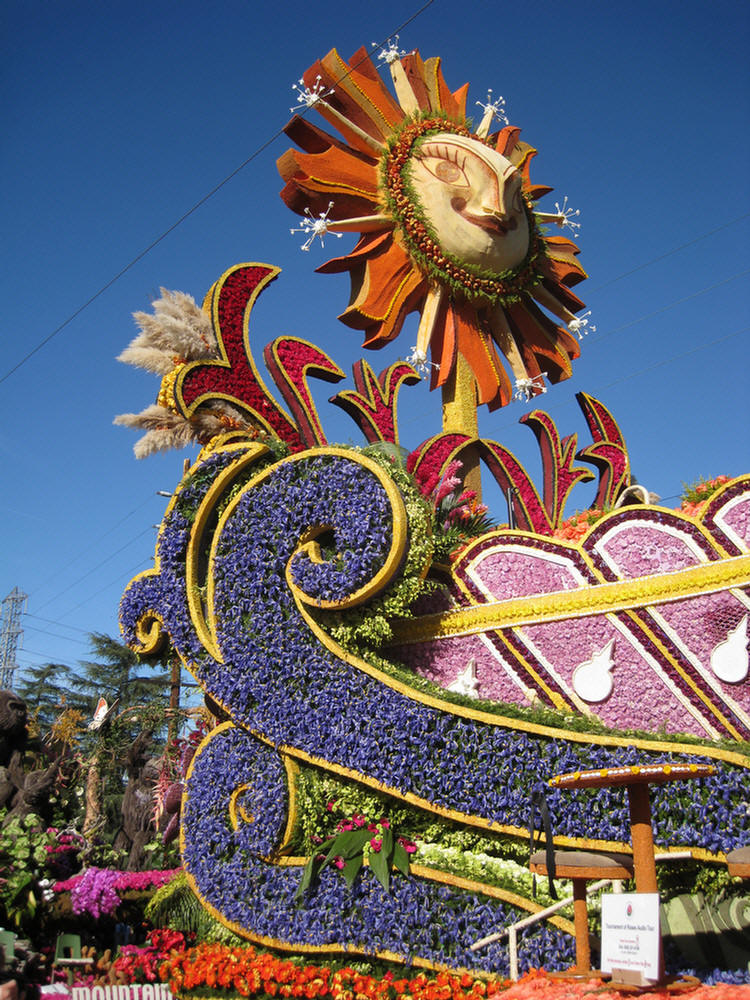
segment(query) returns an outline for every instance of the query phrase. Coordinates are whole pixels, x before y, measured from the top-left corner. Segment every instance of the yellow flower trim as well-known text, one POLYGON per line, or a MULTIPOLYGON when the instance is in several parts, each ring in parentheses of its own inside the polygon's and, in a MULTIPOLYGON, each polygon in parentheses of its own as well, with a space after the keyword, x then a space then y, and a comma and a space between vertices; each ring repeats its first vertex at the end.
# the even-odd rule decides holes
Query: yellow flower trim
POLYGON ((648 606, 676 601, 712 593, 733 587, 747 586, 750 575, 750 555, 742 555, 692 567, 674 572, 615 582, 605 582, 571 591, 563 591, 430 614, 394 627, 395 641, 402 643, 424 642, 434 639, 473 634, 496 629, 544 623, 638 609, 648 606))
POLYGON ((237 802, 244 793, 252 790, 253 785, 249 783, 243 783, 235 788, 230 796, 228 808, 231 826, 236 831, 239 827, 241 821, 247 824, 252 824, 255 820, 255 816, 247 812, 242 804, 237 802))
MULTIPOLYGON (((266 446, 257 443, 247 445, 235 445, 237 450, 247 451, 239 459, 219 474, 211 485, 197 511, 193 528, 190 534, 186 556, 186 590, 191 620, 202 644, 209 654, 219 663, 223 663, 223 659, 215 639, 215 620, 213 616, 212 554, 208 573, 206 603, 208 612, 204 614, 204 604, 201 594, 202 581, 200 574, 201 555, 205 549, 204 535, 211 529, 211 521, 215 507, 220 498, 241 475, 261 458, 271 454, 266 446)), ((252 485, 261 478, 262 473, 248 481, 252 485)), ((223 516, 216 531, 224 524, 223 516)))
POLYGON ((178 359, 177 360, 174 368, 162 378, 156 401, 158 405, 175 413, 179 413, 175 397, 175 383, 181 368, 185 366, 185 362, 178 359))

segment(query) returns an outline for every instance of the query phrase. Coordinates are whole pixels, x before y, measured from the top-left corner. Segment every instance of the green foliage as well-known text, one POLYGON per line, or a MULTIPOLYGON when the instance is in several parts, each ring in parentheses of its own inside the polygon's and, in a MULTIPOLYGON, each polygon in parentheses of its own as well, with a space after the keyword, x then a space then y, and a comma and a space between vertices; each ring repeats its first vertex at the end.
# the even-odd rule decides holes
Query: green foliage
MULTIPOLYGON (((530 898, 535 894, 536 901, 544 907, 554 901, 548 893, 548 879, 535 879, 528 867, 529 851, 527 846, 524 859, 519 861, 498 857, 485 851, 473 851, 443 844, 426 843, 420 845, 414 859, 417 863, 530 898)), ((569 887, 561 880, 555 880, 558 898, 563 898, 568 892, 569 887)), ((496 848, 498 844, 490 843, 490 849, 496 848)))
MULTIPOLYGON (((100 633, 92 633, 89 638, 96 660, 80 661, 81 672, 77 678, 82 691, 89 700, 89 706, 92 712, 99 697, 103 695, 111 706, 117 699, 119 713, 136 706, 166 698, 170 683, 170 673, 166 671, 154 673, 154 667, 150 665, 146 668, 149 672, 145 674, 140 672, 144 665, 138 655, 122 642, 100 633)), ((155 665, 160 666, 164 661, 158 661, 155 665)))
POLYGON ((329 837, 333 825, 356 814, 375 820, 387 815, 393 827, 412 840, 431 819, 422 811, 389 796, 340 777, 309 767, 300 769, 297 777, 296 790, 298 823, 293 848, 301 854, 308 855, 319 849, 318 845, 329 837))
MULTIPOLYGON (((0 881, 0 925, 25 930, 35 916, 41 894, 39 882, 44 876, 44 869, 48 854, 47 848, 54 843, 54 837, 46 833, 42 820, 32 813, 22 818, 14 817, 6 824, 0 826, 0 872, 4 873, 0 881)), ((5 813, 0 818, 0 823, 5 817, 5 813)))
MULTIPOLYGON (((149 702, 167 699, 171 677, 168 671, 155 672, 154 667, 163 667, 166 660, 157 660, 154 665, 146 665, 127 645, 102 633, 92 633, 89 638, 94 659, 81 661, 76 668, 56 663, 51 663, 26 669, 23 680, 17 687, 17 692, 26 702, 29 713, 35 720, 40 731, 51 730, 64 712, 79 712, 86 723, 92 718, 99 697, 104 697, 111 707, 118 700, 118 713, 149 702)), ((82 730, 84 747, 87 743, 86 733, 82 730)))
POLYGON ((25 667, 20 679, 15 686, 15 691, 26 703, 30 718, 37 730, 41 731, 49 729, 66 705, 70 696, 70 668, 60 663, 47 663, 47 664, 25 667))
POLYGON ((229 945, 247 943, 214 918, 203 906, 192 890, 184 872, 179 872, 172 880, 157 890, 145 908, 145 917, 156 927, 165 927, 181 931, 185 934, 195 934, 197 940, 208 942, 219 942, 229 945))
POLYGON ((470 540, 496 528, 495 522, 487 514, 476 514, 464 521, 453 523, 445 522, 440 529, 436 529, 434 537, 435 544, 434 555, 434 560, 437 564, 448 566, 454 553, 466 545, 470 540))
POLYGON ((174 839, 165 845, 160 834, 144 846, 145 861, 143 866, 144 870, 169 870, 179 867, 181 863, 179 848, 179 838, 174 839))
POLYGON ((385 890, 389 889, 391 867, 395 867, 405 875, 409 874, 409 857, 401 839, 395 836, 388 821, 384 819, 375 824, 369 824, 364 816, 356 814, 351 821, 339 824, 337 832, 319 845, 306 864, 295 898, 301 897, 327 865, 336 865, 350 889, 366 860, 371 870, 385 890))
POLYGON ((673 863, 665 862, 657 865, 657 878, 660 894, 663 900, 672 898, 684 893, 698 892, 703 893, 708 897, 734 891, 733 882, 726 866, 703 863, 698 860, 683 860, 673 863))
MULTIPOLYGON (((391 828, 403 837, 419 844, 419 851, 411 860, 423 863, 425 845, 434 848, 427 865, 472 878, 475 864, 470 855, 483 855, 495 861, 521 866, 528 865, 528 845, 502 835, 467 827, 342 777, 310 767, 300 768, 296 783, 297 829, 292 849, 304 855, 327 853, 320 841, 329 840, 333 826, 356 815, 364 816, 374 823, 382 817, 387 817, 391 828)), ((504 875, 500 882, 489 880, 491 884, 506 884, 508 880, 504 875)))

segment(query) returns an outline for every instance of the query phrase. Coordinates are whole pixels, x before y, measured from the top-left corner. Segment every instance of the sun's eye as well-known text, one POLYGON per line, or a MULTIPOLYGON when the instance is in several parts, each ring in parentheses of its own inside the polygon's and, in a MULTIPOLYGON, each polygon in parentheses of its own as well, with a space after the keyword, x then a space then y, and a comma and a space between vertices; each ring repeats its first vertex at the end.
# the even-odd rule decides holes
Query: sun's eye
POLYGON ((454 186, 469 187, 470 182, 463 168, 464 162, 464 156, 457 148, 442 144, 432 144, 424 146, 418 157, 419 162, 430 173, 443 182, 454 186))

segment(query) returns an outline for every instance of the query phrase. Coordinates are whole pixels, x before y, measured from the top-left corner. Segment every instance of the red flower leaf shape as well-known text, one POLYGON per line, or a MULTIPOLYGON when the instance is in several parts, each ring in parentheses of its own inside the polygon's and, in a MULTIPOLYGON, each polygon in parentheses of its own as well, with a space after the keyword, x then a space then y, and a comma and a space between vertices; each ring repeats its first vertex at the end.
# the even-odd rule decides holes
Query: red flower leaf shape
POLYGON ((372 368, 363 358, 353 365, 353 375, 357 391, 347 390, 338 393, 329 400, 341 408, 356 422, 366 439, 371 443, 382 442, 398 444, 396 409, 398 392, 403 384, 416 384, 421 379, 411 365, 405 362, 396 362, 376 377, 372 368))
POLYGON ((520 422, 530 427, 535 435, 541 452, 543 476, 543 502, 553 528, 561 523, 565 505, 572 489, 580 482, 587 482, 595 477, 590 470, 573 465, 577 440, 576 433, 561 439, 555 423, 549 415, 540 410, 535 410, 521 418, 520 422))
POLYGON ((258 296, 280 273, 280 268, 260 263, 247 263, 234 266, 217 281, 208 293, 204 307, 209 307, 221 357, 218 361, 198 361, 187 364, 180 370, 175 385, 175 400, 184 416, 190 418, 201 405, 217 399, 228 401, 246 412, 255 423, 286 442, 293 452, 304 450, 306 444, 292 419, 277 404, 266 388, 257 370, 250 347, 248 330, 250 314, 258 296))
POLYGON ((296 420, 300 435, 307 446, 325 445, 327 441, 313 400, 307 384, 307 376, 311 374, 329 383, 335 383, 344 378, 344 373, 329 356, 308 341, 295 337, 283 336, 276 339, 264 349, 264 360, 268 370, 296 420))
POLYGON ((581 391, 576 397, 586 419, 594 443, 580 450, 576 457, 598 467, 600 478, 597 494, 592 506, 602 508, 612 507, 619 493, 630 484, 631 480, 629 457, 623 436, 617 424, 607 408, 600 401, 581 391))

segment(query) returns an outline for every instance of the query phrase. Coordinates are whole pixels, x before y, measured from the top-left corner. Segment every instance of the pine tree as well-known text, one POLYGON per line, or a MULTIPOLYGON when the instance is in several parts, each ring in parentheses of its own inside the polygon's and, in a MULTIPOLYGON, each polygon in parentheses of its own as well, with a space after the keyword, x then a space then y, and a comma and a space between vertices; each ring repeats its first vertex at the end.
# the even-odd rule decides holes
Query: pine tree
POLYGON ((70 679, 71 671, 67 665, 56 663, 47 663, 42 665, 26 667, 22 679, 15 687, 16 694, 25 701, 30 718, 34 721, 41 732, 48 730, 65 707, 70 707, 71 691, 70 679))
POLYGON ((82 740, 82 749, 88 760, 85 788, 85 813, 83 832, 87 836, 95 832, 106 839, 119 827, 121 803, 125 784, 125 769, 128 750, 142 734, 153 737, 156 743, 165 733, 169 699, 170 673, 164 670, 165 661, 161 660, 152 665, 144 664, 130 648, 105 634, 94 633, 89 637, 96 660, 81 661, 78 682, 79 690, 88 701, 88 717, 92 719, 98 699, 103 696, 112 710, 111 717, 100 727, 86 733, 82 740))
POLYGON ((126 710, 148 705, 156 700, 167 700, 170 681, 170 672, 163 671, 164 661, 159 659, 153 666, 141 662, 136 654, 126 645, 102 633, 91 633, 90 640, 95 660, 81 661, 78 679, 80 689, 88 699, 92 716, 99 697, 104 697, 111 707, 118 700, 118 715, 126 710), (154 669, 162 668, 161 672, 155 673, 154 669))

